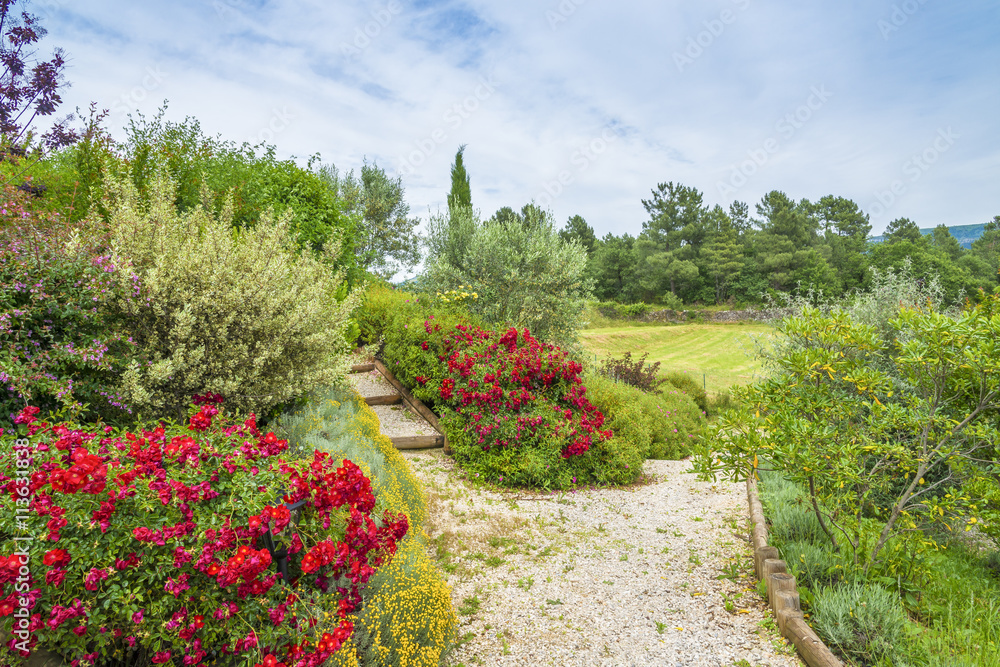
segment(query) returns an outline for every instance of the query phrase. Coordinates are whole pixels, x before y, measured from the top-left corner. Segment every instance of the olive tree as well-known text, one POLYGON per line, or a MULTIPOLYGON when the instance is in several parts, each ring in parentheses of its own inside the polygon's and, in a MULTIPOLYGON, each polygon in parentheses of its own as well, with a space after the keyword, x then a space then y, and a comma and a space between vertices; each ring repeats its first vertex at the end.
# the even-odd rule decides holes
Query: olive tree
POLYGON ((564 344, 574 342, 580 324, 585 300, 590 295, 590 283, 583 277, 587 259, 586 250, 576 241, 564 241, 555 228, 550 214, 534 206, 526 206, 520 224, 506 224, 497 220, 480 221, 478 214, 469 207, 452 208, 449 214, 438 214, 430 219, 428 241, 429 253, 425 278, 428 290, 443 292, 465 285, 478 294, 478 298, 468 304, 468 308, 493 325, 527 327, 538 338, 564 344))

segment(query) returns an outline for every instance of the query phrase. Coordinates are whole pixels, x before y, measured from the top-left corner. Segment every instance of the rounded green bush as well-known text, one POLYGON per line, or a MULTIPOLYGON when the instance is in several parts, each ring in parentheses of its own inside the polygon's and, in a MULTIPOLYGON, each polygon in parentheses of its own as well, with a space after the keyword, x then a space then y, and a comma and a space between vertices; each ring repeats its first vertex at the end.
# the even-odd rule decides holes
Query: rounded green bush
MULTIPOLYGON (((129 181, 109 181, 108 188, 114 195, 109 205, 112 261, 117 268, 118 293, 112 308, 136 346, 122 380, 122 391, 135 410, 147 414, 182 415, 190 396, 206 391, 222 394, 233 409, 262 414, 315 388, 335 383, 347 369, 349 315, 356 300, 346 294, 342 277, 310 253, 298 253, 289 234, 290 215, 275 218, 268 213, 254 226, 234 232, 231 205, 216 216, 199 207, 182 214, 174 203, 175 184, 164 176, 154 181, 146 198, 129 181)), ((338 248, 330 247, 331 259, 338 248)))
MULTIPOLYGON (((699 410, 707 414, 709 407, 707 395, 703 387, 699 385, 697 381, 689 375, 684 372, 675 372, 666 373, 665 378, 667 382, 678 390, 687 395, 698 405, 699 410)), ((660 389, 663 393, 667 393, 671 390, 666 387, 660 389)))
POLYGON ((612 440, 627 440, 635 446, 644 458, 661 459, 679 459, 689 455, 704 430, 705 420, 689 395, 668 393, 661 395, 650 394, 595 373, 588 373, 585 379, 588 390, 587 397, 605 416, 605 425, 614 435, 612 440))

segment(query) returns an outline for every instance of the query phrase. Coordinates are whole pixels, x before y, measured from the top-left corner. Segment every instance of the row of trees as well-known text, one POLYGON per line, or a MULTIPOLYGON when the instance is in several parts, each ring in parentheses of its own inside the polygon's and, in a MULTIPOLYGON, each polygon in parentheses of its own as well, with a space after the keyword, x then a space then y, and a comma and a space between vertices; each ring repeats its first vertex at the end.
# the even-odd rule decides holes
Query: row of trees
MULTIPOLYGON (((727 208, 706 205, 702 192, 677 182, 660 183, 642 203, 649 216, 638 236, 608 234, 599 239, 591 226, 580 215, 571 216, 546 251, 554 258, 563 252, 557 240, 582 248, 584 269, 567 273, 584 293, 589 289, 597 298, 629 303, 639 301, 679 306, 684 303, 755 303, 772 294, 810 289, 835 298, 870 286, 873 270, 901 269, 907 262, 907 270, 918 276, 938 278, 948 300, 997 286, 1000 263, 1000 215, 986 225, 983 235, 966 250, 943 224, 926 236, 913 221, 902 217, 891 222, 881 242, 870 241, 871 225, 867 216, 853 200, 828 194, 817 201, 794 200, 781 191, 768 192, 754 208, 737 200, 727 208)), ((513 239, 527 230, 549 229, 554 224, 550 213, 529 202, 518 211, 505 206, 484 220, 474 209, 462 145, 453 163, 447 215, 431 218, 426 276, 434 286, 446 286, 443 274, 460 275, 466 283, 476 281, 460 255, 467 252, 474 229, 499 228, 489 233, 513 239)), ((523 278, 530 269, 521 261, 506 268, 523 278)))
POLYGON ((757 302, 763 294, 810 287, 835 297, 868 285, 872 269, 900 268, 908 257, 916 275, 938 275, 948 298, 996 285, 1000 247, 1000 215, 986 225, 986 232, 968 249, 963 248, 943 224, 924 236, 913 221, 902 217, 890 223, 882 242, 869 241, 871 226, 867 215, 850 199, 829 195, 813 202, 806 199, 796 202, 780 191, 771 191, 756 205, 754 216, 746 203, 736 201, 726 210, 720 206, 708 207, 698 189, 671 182, 659 184, 642 203, 649 215, 639 236, 609 234, 599 239, 581 216, 572 216, 560 232, 565 241, 576 241, 588 251, 587 276, 593 281, 595 296, 608 300, 689 303, 757 302))

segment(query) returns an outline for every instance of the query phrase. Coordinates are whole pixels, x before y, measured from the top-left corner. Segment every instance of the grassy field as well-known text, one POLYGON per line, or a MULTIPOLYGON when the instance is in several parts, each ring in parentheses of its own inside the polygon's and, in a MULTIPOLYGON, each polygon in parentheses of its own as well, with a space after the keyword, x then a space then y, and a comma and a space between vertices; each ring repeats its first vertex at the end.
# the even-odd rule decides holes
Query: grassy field
POLYGON ((735 323, 731 324, 693 324, 650 326, 622 326, 585 329, 580 334, 583 347, 600 361, 609 355, 618 357, 628 350, 635 358, 648 351, 648 362, 661 362, 661 371, 678 371, 690 373, 699 384, 704 383, 709 394, 722 391, 734 384, 745 384, 751 381, 759 365, 752 357, 752 348, 747 336, 769 333, 771 326, 753 323, 735 323))

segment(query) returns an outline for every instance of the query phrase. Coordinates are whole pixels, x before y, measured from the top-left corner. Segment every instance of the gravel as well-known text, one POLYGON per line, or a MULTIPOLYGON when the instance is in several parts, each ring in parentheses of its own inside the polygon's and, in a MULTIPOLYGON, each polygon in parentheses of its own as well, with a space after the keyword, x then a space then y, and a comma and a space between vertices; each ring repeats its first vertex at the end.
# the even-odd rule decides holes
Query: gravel
POLYGON ((376 370, 367 372, 347 374, 346 379, 362 397, 368 397, 390 395, 394 395, 398 393, 396 389, 376 370))
MULTIPOLYGON (((754 589, 745 486, 739 484, 698 482, 687 461, 646 461, 646 483, 626 489, 584 489, 569 493, 549 494, 491 489, 470 482, 450 457, 437 450, 403 451, 428 492, 430 549, 450 585, 459 620, 459 644, 452 655, 450 665, 520 666, 524 665, 591 666, 632 665, 730 667, 790 667, 804 665, 774 627, 772 615, 754 589)), ((425 421, 400 406, 375 406, 384 433, 390 437, 435 433, 425 421)), ((392 393, 389 383, 377 371, 348 376, 364 397, 392 393)))
POLYGON ((629 489, 598 489, 548 495, 483 489, 466 481, 461 470, 440 451, 403 452, 428 490, 431 517, 427 528, 433 554, 443 566, 459 616, 461 643, 452 656, 452 665, 681 665, 723 667, 738 665, 789 667, 802 664, 767 619, 772 618, 753 586, 745 489, 739 484, 698 482, 685 461, 648 461, 645 470, 652 482, 629 489))

